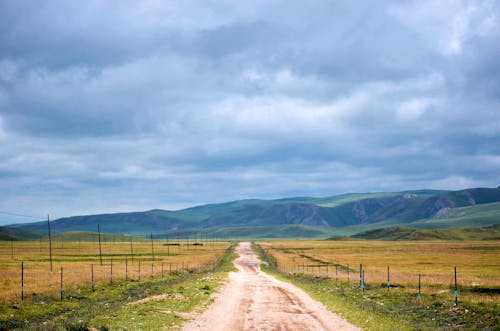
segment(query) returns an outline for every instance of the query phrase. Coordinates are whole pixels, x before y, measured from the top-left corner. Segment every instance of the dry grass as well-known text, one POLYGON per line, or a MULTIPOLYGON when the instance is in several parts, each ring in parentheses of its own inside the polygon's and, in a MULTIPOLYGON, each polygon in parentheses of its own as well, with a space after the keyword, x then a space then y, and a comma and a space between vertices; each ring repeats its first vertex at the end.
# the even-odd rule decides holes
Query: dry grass
MULTIPOLYGON (((390 265, 390 276, 391 284, 403 285, 406 291, 416 291, 419 272, 421 276, 422 290, 429 294, 451 290, 454 280, 453 270, 456 265, 458 274, 458 283, 460 287, 483 288, 488 289, 500 287, 500 241, 481 242, 477 241, 458 242, 454 241, 400 242, 368 241, 281 241, 259 243, 263 248, 276 259, 282 271, 293 273, 306 273, 329 277, 335 279, 337 275, 340 280, 348 280, 347 266, 350 270, 349 275, 351 282, 359 282, 359 265, 363 264, 365 272, 365 282, 374 286, 382 286, 387 283, 387 266, 390 265), (326 263, 330 264, 327 271, 326 266, 318 266, 326 263)), ((466 295, 468 300, 473 302, 500 301, 500 295, 487 295, 471 291, 460 296, 466 295)))
POLYGON ((59 296, 61 267, 63 271, 63 285, 65 293, 74 291, 81 287, 91 288, 91 265, 93 265, 95 284, 126 279, 134 280, 143 279, 168 273, 190 269, 207 268, 212 267, 228 247, 230 243, 206 243, 202 246, 187 245, 181 242, 179 246, 165 246, 163 241, 154 241, 154 261, 152 255, 151 242, 134 242, 131 250, 130 242, 108 242, 102 244, 103 261, 101 266, 98 243, 89 242, 59 242, 53 243, 53 267, 51 273, 50 268, 48 242, 29 241, 29 242, 13 242, 13 250, 10 242, 0 242, 0 302, 17 302, 21 300, 21 261, 24 261, 24 288, 25 298, 29 300, 35 293, 38 298, 45 296, 59 296))

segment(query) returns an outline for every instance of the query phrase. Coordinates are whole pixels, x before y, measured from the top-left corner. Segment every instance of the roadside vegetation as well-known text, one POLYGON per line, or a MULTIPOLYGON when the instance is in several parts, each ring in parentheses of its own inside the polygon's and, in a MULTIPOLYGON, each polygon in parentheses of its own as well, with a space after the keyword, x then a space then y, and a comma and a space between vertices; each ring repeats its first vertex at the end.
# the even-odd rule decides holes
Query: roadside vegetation
POLYGON ((262 268, 280 278, 299 286, 330 309, 354 324, 368 330, 427 330, 431 329, 454 330, 498 330, 500 323, 500 300, 499 257, 500 247, 497 242, 486 243, 482 242, 379 242, 357 241, 347 242, 289 241, 287 242, 266 242, 254 244, 254 248, 266 263, 262 268), (453 280, 453 266, 455 262, 458 268, 458 307, 455 303, 453 280), (364 292, 360 285, 359 270, 361 262, 365 271, 364 292), (391 264, 391 288, 387 289, 387 263, 391 264), (418 301, 418 273, 422 273, 421 296, 418 301))
MULTIPOLYGON (((100 330, 168 330, 178 328, 185 320, 190 318, 210 302, 212 294, 223 284, 227 274, 233 267, 231 262, 235 257, 233 250, 234 246, 227 243, 217 243, 203 247, 189 246, 178 248, 180 252, 171 252, 164 256, 166 248, 157 244, 158 250, 155 256, 156 272, 151 274, 151 263, 144 263, 144 274, 140 280, 136 277, 124 278, 122 269, 115 270, 115 278, 111 284, 107 276, 96 283, 93 291, 85 274, 80 283, 75 281, 63 294, 62 301, 57 292, 38 283, 36 292, 32 287, 25 294, 24 302, 17 296, 10 296, 8 301, 3 295, 0 304, 0 330, 86 330, 93 328, 100 330), (159 271, 160 259, 167 261, 174 259, 191 261, 190 266, 185 261, 183 267, 168 269, 165 262, 163 272, 159 271)), ((87 254, 80 254, 79 258, 70 254, 72 266, 76 268, 80 264, 86 264, 91 260, 96 263, 100 257, 87 251, 87 254)), ((134 266, 136 269, 141 255, 145 253, 147 243, 138 243, 134 266)), ((2 286, 5 291, 5 283, 14 281, 2 277, 2 286)), ((64 243, 75 250, 77 242, 64 243)), ((68 277, 75 275, 68 266, 68 277)), ((57 263, 64 263, 62 258, 59 253, 57 263)), ((19 273, 14 280, 18 284, 19 273)), ((108 250, 113 246, 109 243, 108 250)), ((33 244, 23 243, 28 246, 33 244)))

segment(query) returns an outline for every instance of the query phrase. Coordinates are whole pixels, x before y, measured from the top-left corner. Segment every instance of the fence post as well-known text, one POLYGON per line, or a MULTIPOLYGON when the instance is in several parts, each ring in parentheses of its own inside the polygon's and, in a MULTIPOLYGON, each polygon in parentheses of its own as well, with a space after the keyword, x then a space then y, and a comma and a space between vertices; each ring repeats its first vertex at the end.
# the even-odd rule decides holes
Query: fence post
POLYGON ((128 260, 126 257, 125 265, 126 269, 125 267, 125 280, 128 281, 128 260))
POLYGON ((52 258, 52 243, 51 236, 50 219, 49 214, 47 214, 47 219, 48 231, 49 245, 49 249, 50 267, 50 268, 51 273, 53 269, 52 258))
POLYGON ((421 275, 419 272, 418 277, 418 294, 417 298, 418 300, 418 304, 422 303, 421 302, 421 275))
POLYGON ((348 285, 350 282, 350 268, 348 263, 347 265, 347 275, 348 285))
POLYGON ((24 263, 22 260, 21 267, 21 300, 24 301, 24 263))
POLYGON ((151 265, 151 278, 153 278, 154 272, 154 262, 152 262, 151 265))
POLYGON ((155 259, 154 248, 153 239, 153 235, 151 232, 151 242, 152 258, 154 262, 155 259))
POLYGON ((101 267, 102 265, 102 254, 101 241, 100 228, 100 224, 98 224, 98 235, 99 247, 100 261, 101 267))
POLYGON ((110 285, 112 285, 113 281, 113 259, 111 259, 110 262, 110 285))
POLYGON ((326 278, 329 278, 329 265, 327 262, 326 267, 326 278))
POLYGON ((61 266, 60 277, 60 301, 63 301, 63 269, 61 266))
POLYGON ((130 245, 131 253, 132 265, 134 264, 134 260, 133 245, 133 238, 134 237, 130 236, 130 245))
POLYGON ((454 293, 455 297, 455 305, 458 306, 458 294, 459 294, 457 282, 457 274, 456 265, 454 268, 454 279, 455 289, 454 293))
POLYGON ((387 266, 387 288, 389 292, 390 289, 390 268, 388 264, 387 266))
POLYGON ((169 275, 173 274, 172 273, 172 263, 169 263, 169 275))
POLYGON ((363 268, 362 275, 362 289, 364 293, 366 287, 365 284, 365 271, 363 268))
POLYGON ((361 263, 359 269, 359 274, 360 288, 362 288, 363 282, 363 276, 362 278, 363 272, 363 268, 361 263))
POLYGON ((139 259, 138 264, 138 281, 140 281, 141 277, 140 279, 141 273, 140 273, 141 271, 141 262, 139 259))
POLYGON ((162 261, 161 268, 161 276, 163 279, 164 275, 164 264, 162 261))
POLYGON ((94 273, 93 263, 92 265, 91 263, 91 283, 92 291, 95 291, 94 273))

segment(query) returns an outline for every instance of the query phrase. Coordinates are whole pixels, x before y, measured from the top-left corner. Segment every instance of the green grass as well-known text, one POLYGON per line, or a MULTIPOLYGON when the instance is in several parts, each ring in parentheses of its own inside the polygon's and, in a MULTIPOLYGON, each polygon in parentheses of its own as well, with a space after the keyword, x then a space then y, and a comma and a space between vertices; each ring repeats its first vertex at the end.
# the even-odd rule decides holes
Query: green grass
MULTIPOLYGON (((453 289, 448 286, 441 286, 431 294, 422 296, 421 304, 417 303, 417 289, 399 288, 394 288, 388 291, 384 284, 376 283, 367 283, 365 292, 361 290, 355 273, 352 274, 351 282, 344 281, 309 275, 284 273, 275 268, 276 260, 259 246, 254 244, 254 248, 258 253, 263 261, 268 262, 268 266, 262 265, 263 270, 272 274, 285 281, 290 282, 306 291, 315 299, 323 303, 327 308, 336 313, 350 322, 367 330, 494 330, 498 330, 500 323, 500 303, 493 301, 489 301, 477 303, 469 301, 465 302, 460 301, 458 306, 454 307, 453 289)), ((460 293, 475 293, 478 289, 471 287, 460 287, 460 293)), ((500 289, 489 289, 490 293, 485 295, 496 296, 500 289)))
POLYGON ((318 227, 299 225, 285 225, 281 226, 257 226, 235 227, 220 228, 209 232, 212 235, 236 239, 250 239, 287 238, 314 238, 331 236, 335 230, 331 228, 323 227, 318 227))
POLYGON ((59 302, 56 298, 37 295, 33 296, 23 303, 4 305, 0 306, 0 330, 86 330, 92 326, 101 330, 158 330, 164 328, 168 329, 177 327, 184 322, 184 314, 199 310, 210 302, 212 294, 223 284, 228 272, 234 269, 231 262, 235 257, 233 250, 234 246, 231 246, 213 270, 202 272, 191 271, 175 273, 161 277, 150 278, 140 282, 134 281, 124 281, 116 282, 112 285, 97 285, 94 292, 82 288, 71 293, 65 293, 63 302, 59 302), (139 304, 130 304, 145 298, 155 297, 163 295, 162 300, 154 300, 139 304))
POLYGON ((409 225, 413 227, 424 228, 445 228, 456 227, 485 226, 500 224, 500 202, 496 202, 494 203, 490 203, 466 207, 456 208, 452 209, 448 218, 439 219, 439 218, 422 220, 410 223, 409 225))
POLYGON ((44 235, 41 232, 27 229, 14 228, 8 227, 0 226, 0 241, 10 241, 31 240, 40 238, 44 235))
MULTIPOLYGON (((380 228, 361 232, 353 235, 348 238, 375 240, 387 240, 391 241, 402 240, 496 240, 500 239, 500 227, 497 225, 481 228, 477 227, 463 228, 437 229, 418 229, 400 226, 380 228)), ((344 237, 330 238, 331 239, 344 239, 344 237)))
MULTIPOLYGON (((58 243, 62 241, 67 242, 80 242, 78 241, 87 242, 96 242, 98 239, 98 232, 82 231, 71 231, 69 232, 64 232, 53 235, 52 239, 54 243, 58 243)), ((134 242, 143 241, 149 241, 148 238, 132 236, 128 235, 117 234, 101 233, 101 242, 129 242, 132 238, 134 242)), ((42 239, 47 240, 46 236, 42 239)))

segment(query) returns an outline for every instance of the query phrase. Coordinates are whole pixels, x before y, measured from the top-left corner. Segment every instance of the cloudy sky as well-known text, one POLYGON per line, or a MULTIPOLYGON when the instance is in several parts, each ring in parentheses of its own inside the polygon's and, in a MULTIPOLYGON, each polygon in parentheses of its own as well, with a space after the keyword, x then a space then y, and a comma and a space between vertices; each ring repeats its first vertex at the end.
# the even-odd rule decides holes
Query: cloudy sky
POLYGON ((50 212, 54 218, 71 215, 159 208, 177 209, 198 204, 249 198, 274 198, 290 196, 325 196, 349 192, 393 191, 422 188, 457 189, 480 186, 495 187, 500 185, 500 5, 498 1, 423 0, 407 1, 190 1, 56 1, 0 1, 0 212, 0 223, 34 221, 4 213, 42 216, 50 212))

